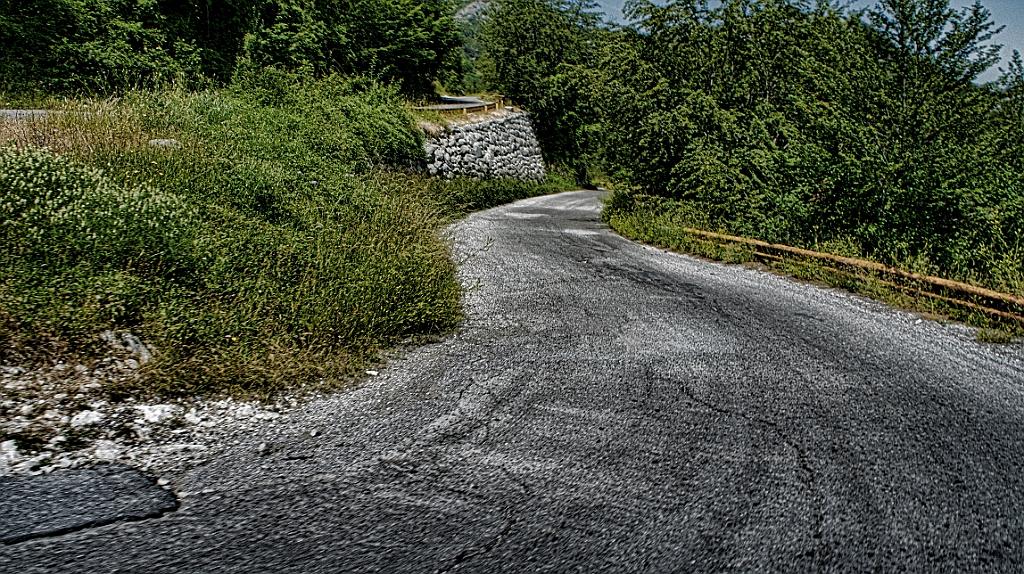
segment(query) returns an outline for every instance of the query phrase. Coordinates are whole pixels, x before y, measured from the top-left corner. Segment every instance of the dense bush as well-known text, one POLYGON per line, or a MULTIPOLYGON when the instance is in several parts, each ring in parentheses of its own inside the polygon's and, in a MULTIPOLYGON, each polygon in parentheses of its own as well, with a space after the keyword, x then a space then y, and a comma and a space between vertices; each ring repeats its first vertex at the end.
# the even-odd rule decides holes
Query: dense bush
POLYGON ((593 79, 586 69, 596 63, 596 43, 600 35, 598 14, 593 11, 594 3, 583 0, 504 0, 488 11, 487 20, 480 31, 480 41, 484 47, 490 82, 517 103, 526 107, 534 116, 538 140, 548 161, 571 167, 576 172, 579 184, 587 184, 587 167, 594 159, 595 139, 590 133, 597 121, 591 96, 593 79))
POLYGON ((158 3, 129 0, 0 0, 0 67, 1 89, 47 92, 90 91, 107 91, 155 84, 183 78, 196 79, 202 61, 194 39, 169 35, 158 3))
POLYGON ((0 331, 5 347, 0 353, 0 360, 39 353, 40 347, 59 352, 68 349, 68 343, 92 325, 109 323, 129 327, 137 322, 157 290, 168 281, 188 282, 196 276, 197 267, 190 247, 198 223, 194 208, 181 198, 144 185, 129 187, 118 185, 97 169, 84 167, 42 149, 0 148, 0 291, 0 331))
POLYGON ((33 148, 20 149, 8 147, 0 149, 0 198, 0 237, 9 253, 32 259, 35 264, 52 267, 85 264, 100 271, 128 264, 133 271, 143 271, 159 275, 167 274, 183 261, 181 244, 188 241, 193 230, 195 213, 182 199, 142 185, 129 189, 115 184, 99 170, 76 165, 67 159, 33 148))
POLYGON ((245 35, 242 50, 242 65, 255 67, 280 66, 290 70, 308 65, 319 75, 328 73, 359 74, 399 83, 405 92, 419 96, 433 93, 432 82, 454 73, 461 66, 459 35, 447 3, 442 0, 276 0, 262 2, 258 25, 245 35))
POLYGON ((633 23, 620 28, 602 26, 582 0, 504 0, 481 32, 487 58, 493 59, 493 82, 537 115, 546 156, 571 166, 599 162, 629 189, 609 209, 658 209, 657 218, 672 209, 679 220, 762 239, 804 246, 845 245, 860 255, 1009 289, 1019 289, 1024 253, 1024 69, 1017 58, 997 84, 977 85, 978 76, 997 62, 998 47, 988 43, 998 30, 981 4, 960 10, 950 9, 948 0, 882 0, 872 9, 852 13, 831 3, 784 0, 680 0, 666 3, 632 0, 625 9, 633 23))
POLYGON ((419 95, 432 93, 432 82, 460 67, 458 33, 443 0, 263 0, 251 3, 234 0, 177 1, 95 0, 0 0, 0 75, 7 85, 0 89, 52 92, 117 92, 136 87, 153 87, 172 80, 194 84, 205 81, 228 82, 240 64, 244 73, 269 66, 290 70, 308 68, 320 77, 335 73, 368 75, 378 79, 399 82, 407 93, 419 95))
MULTIPOLYGON (((637 23, 604 49, 601 107, 607 156, 636 189, 687 204, 686 212, 700 211, 712 227, 772 241, 807 246, 839 241, 855 243, 861 253, 892 263, 915 261, 934 272, 1006 286, 1001 276, 1024 257, 1021 203, 1024 189, 1018 88, 974 84, 979 74, 995 63, 995 48, 985 45, 995 29, 980 4, 960 12, 948 9, 946 0, 885 0, 867 13, 844 13, 823 2, 812 8, 782 0, 732 0, 712 9, 701 2, 676 2, 663 7, 639 0, 631 3, 628 10, 637 23)), ((1017 77, 1004 79, 1004 86, 1017 85, 1017 77)))

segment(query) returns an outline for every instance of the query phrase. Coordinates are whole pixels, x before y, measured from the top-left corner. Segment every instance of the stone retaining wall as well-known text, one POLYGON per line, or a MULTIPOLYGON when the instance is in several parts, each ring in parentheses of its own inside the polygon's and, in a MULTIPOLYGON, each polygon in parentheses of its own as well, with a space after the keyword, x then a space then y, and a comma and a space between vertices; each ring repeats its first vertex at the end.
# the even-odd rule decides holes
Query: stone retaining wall
POLYGON ((473 123, 455 125, 436 135, 428 134, 425 143, 428 161, 427 170, 431 175, 450 179, 459 175, 477 178, 515 178, 531 181, 542 181, 545 177, 544 163, 529 116, 525 113, 513 113, 504 116, 473 123))

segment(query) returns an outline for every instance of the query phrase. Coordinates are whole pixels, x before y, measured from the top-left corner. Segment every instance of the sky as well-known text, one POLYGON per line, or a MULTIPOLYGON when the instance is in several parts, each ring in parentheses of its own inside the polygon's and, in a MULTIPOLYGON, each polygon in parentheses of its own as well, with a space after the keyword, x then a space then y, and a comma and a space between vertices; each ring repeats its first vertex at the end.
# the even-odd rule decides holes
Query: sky
MULTIPOLYGON (((1004 65, 1012 55, 1014 49, 1018 50, 1024 57, 1024 0, 982 0, 982 4, 991 12, 991 19, 999 26, 1006 26, 1002 33, 993 38, 992 43, 1000 44, 1004 46, 1001 54, 1003 61, 994 68, 985 73, 979 80, 983 82, 997 79, 999 75, 997 68, 1004 65)), ((606 15, 606 19, 619 22, 623 21, 621 9, 626 0, 596 0, 606 15)), ((852 8, 861 8, 870 7, 877 4, 877 0, 849 0, 852 8)), ((973 4, 975 0, 950 0, 950 6, 956 8, 966 7, 973 4)))

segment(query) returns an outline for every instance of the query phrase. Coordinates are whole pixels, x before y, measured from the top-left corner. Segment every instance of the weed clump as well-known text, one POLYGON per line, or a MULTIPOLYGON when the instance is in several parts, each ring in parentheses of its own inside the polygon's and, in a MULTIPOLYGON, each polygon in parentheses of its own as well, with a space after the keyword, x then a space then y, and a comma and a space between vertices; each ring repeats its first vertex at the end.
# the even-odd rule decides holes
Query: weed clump
POLYGON ((181 243, 188 240, 194 230, 195 209, 176 195, 164 193, 146 184, 128 188, 115 184, 100 170, 75 164, 65 157, 57 156, 45 149, 0 147, 0 188, 4 196, 0 208, 0 238, 6 243, 8 252, 43 267, 87 265, 98 270, 108 270, 127 265, 137 272, 164 274, 176 265, 176 259, 182 255, 181 243))
POLYGON ((63 353, 73 349, 87 350, 90 327, 107 324, 138 325, 154 294, 165 282, 185 280, 194 269, 189 246, 196 231, 196 209, 183 199, 146 185, 127 187, 115 183, 99 169, 82 166, 42 148, 0 148, 0 303, 0 360, 6 363, 63 353))

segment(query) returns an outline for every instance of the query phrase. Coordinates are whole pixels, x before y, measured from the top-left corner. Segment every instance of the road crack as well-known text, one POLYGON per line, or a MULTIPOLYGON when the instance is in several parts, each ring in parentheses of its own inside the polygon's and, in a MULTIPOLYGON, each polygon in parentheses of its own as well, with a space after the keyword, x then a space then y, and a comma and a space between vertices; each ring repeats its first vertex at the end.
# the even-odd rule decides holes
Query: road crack
MULTIPOLYGON (((699 396, 687 382, 674 379, 667 380, 672 383, 677 384, 691 401, 713 412, 745 420, 766 427, 788 447, 796 453, 797 465, 803 472, 797 474, 798 478, 805 486, 812 495, 811 499, 814 507, 812 514, 813 519, 811 530, 814 547, 807 552, 807 556, 819 561, 822 557, 821 548, 823 534, 822 530, 824 521, 822 506, 822 494, 817 485, 816 474, 809 462, 809 458, 803 446, 794 440, 773 421, 768 419, 749 414, 741 410, 724 407, 699 396)), ((663 381, 664 377, 657 377, 663 381)))

